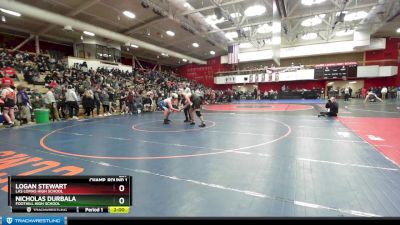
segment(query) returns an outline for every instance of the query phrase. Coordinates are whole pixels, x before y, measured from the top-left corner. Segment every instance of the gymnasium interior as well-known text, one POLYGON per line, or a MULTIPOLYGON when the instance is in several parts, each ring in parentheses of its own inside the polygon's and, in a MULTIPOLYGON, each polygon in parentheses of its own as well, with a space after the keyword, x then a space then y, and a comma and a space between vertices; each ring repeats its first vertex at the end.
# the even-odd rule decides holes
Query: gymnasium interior
MULTIPOLYGON (((400 0, 76 0, 0 0, 0 108, 0 215, 4 224, 17 224, 16 217, 57 216, 64 218, 94 218, 101 220, 149 218, 396 218, 400 216, 400 102, 400 0), (77 185, 68 191, 57 185, 61 194, 47 194, 48 202, 42 202, 40 190, 27 185, 19 191, 18 184, 41 184, 42 180, 47 184, 77 185), (106 189, 106 184, 78 183, 89 177, 124 178, 129 186, 119 186, 120 194, 106 189)), ((88 178, 94 183, 101 180, 88 178)))

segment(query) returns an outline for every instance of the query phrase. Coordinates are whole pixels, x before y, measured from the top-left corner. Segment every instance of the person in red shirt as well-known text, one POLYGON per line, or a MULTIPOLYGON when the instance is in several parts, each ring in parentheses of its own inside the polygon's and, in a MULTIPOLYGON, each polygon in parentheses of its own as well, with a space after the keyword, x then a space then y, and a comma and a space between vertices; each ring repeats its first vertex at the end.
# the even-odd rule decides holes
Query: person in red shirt
POLYGON ((367 94, 367 89, 364 87, 363 86, 361 93, 362 91, 362 98, 365 98, 367 94))
POLYGON ((5 74, 9 76, 14 77, 16 76, 16 70, 12 67, 7 67, 3 69, 4 73, 5 74))
POLYGON ((54 80, 52 80, 49 85, 49 86, 53 88, 57 88, 58 86, 57 82, 54 80))
POLYGON ((15 87, 14 84, 14 82, 12 78, 10 78, 8 74, 5 74, 5 77, 1 79, 1 83, 4 84, 8 83, 12 88, 15 87))

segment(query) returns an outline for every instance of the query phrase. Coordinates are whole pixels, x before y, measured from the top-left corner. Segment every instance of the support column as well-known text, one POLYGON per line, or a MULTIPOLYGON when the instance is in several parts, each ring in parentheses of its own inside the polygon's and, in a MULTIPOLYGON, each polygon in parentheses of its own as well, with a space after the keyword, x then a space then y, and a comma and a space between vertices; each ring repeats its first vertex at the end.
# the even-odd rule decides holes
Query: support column
POLYGON ((78 57, 78 53, 76 48, 76 44, 74 41, 73 46, 73 55, 74 57, 78 57))
POLYGON ((17 46, 11 51, 17 51, 18 50, 28 42, 35 36, 31 34, 31 35, 17 46))
POLYGON ((40 54, 39 38, 39 37, 37 34, 35 37, 35 44, 36 54, 40 54))

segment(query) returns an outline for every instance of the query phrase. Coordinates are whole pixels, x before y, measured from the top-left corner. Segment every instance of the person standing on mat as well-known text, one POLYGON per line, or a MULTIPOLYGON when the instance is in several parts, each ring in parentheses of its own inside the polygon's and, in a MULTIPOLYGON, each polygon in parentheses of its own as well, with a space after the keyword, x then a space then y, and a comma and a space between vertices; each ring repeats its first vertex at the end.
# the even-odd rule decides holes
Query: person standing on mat
POLYGON ((173 107, 173 106, 178 104, 178 96, 176 93, 172 93, 170 97, 160 101, 159 104, 160 109, 164 111, 163 113, 164 117, 164 124, 169 124, 170 121, 169 118, 168 118, 171 112, 177 112, 182 111, 173 107))
POLYGON ((201 123, 202 124, 198 126, 201 127, 206 127, 204 119, 200 111, 202 102, 202 98, 200 95, 196 94, 189 93, 185 93, 185 98, 188 99, 187 104, 183 107, 185 108, 189 103, 190 107, 189 112, 191 120, 190 126, 191 125, 195 125, 193 112, 196 112, 197 117, 200 119, 201 123))
POLYGON ((191 94, 190 88, 187 87, 184 91, 181 92, 181 96, 183 97, 182 99, 182 103, 184 106, 183 110, 184 110, 185 117, 185 121, 183 122, 187 123, 185 122, 190 122, 192 119, 189 112, 190 108, 190 96, 187 98, 186 99, 185 94, 189 94, 189 93, 191 94), (189 104, 187 104, 188 102, 189 104))
POLYGON ((335 97, 331 97, 326 104, 325 107, 328 110, 325 112, 319 112, 321 113, 317 116, 319 117, 321 116, 336 117, 339 111, 339 105, 336 101, 336 99, 335 97))

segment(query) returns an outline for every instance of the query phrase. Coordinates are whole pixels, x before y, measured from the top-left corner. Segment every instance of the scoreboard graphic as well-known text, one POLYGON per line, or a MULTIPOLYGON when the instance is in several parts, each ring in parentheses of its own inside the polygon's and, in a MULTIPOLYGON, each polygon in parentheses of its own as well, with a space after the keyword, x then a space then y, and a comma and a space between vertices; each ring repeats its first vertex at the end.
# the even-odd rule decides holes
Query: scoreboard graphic
POLYGON ((132 204, 132 180, 131 176, 76 176, 72 177, 56 176, 9 176, 8 194, 9 192, 8 204, 11 208, 12 212, 19 213, 113 213, 129 213, 129 209, 132 204))
POLYGON ((318 80, 331 79, 353 78, 357 78, 357 63, 355 62, 349 62, 345 63, 341 63, 323 64, 315 65, 315 71, 314 78, 318 80))

